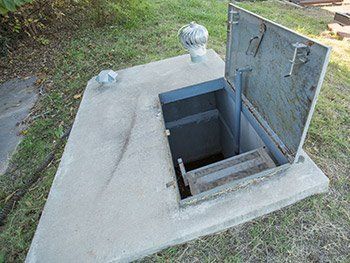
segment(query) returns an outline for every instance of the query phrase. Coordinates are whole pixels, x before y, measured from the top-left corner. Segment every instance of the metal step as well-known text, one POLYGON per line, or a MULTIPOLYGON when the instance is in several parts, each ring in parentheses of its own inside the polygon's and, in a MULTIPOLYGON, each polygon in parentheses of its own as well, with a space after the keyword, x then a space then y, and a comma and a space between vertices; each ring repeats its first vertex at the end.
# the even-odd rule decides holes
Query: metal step
POLYGON ((274 167, 276 166, 264 147, 258 149, 232 157, 224 160, 186 173, 186 179, 188 182, 192 195, 198 194, 229 182, 249 176, 274 167))

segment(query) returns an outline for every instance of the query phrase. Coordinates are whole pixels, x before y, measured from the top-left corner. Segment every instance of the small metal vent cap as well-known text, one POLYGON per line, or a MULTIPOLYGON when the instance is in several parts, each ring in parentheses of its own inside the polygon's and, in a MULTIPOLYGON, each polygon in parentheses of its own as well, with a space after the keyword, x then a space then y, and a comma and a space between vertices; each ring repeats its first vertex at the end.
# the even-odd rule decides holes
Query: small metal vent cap
POLYGON ((116 82, 118 74, 118 73, 112 70, 102 70, 98 75, 96 78, 96 81, 99 83, 103 84, 112 83, 116 82))

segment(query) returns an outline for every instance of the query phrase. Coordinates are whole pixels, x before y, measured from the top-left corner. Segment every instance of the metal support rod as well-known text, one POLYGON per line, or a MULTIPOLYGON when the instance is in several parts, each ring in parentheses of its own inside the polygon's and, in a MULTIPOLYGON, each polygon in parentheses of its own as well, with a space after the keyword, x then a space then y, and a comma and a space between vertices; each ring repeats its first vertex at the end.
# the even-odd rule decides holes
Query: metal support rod
POLYGON ((236 69, 235 80, 235 115, 234 113, 235 119, 235 133, 234 131, 236 150, 236 154, 240 154, 240 141, 241 125, 241 121, 242 101, 242 87, 243 85, 242 76, 244 72, 248 72, 253 71, 251 67, 247 66, 247 67, 236 69))
POLYGON ((225 66, 225 76, 229 76, 229 75, 231 68, 231 63, 232 59, 229 57, 232 56, 231 52, 232 46, 231 48, 232 38, 232 30, 233 24, 234 8, 232 5, 229 5, 228 15, 227 32, 226 55, 227 54, 225 66))

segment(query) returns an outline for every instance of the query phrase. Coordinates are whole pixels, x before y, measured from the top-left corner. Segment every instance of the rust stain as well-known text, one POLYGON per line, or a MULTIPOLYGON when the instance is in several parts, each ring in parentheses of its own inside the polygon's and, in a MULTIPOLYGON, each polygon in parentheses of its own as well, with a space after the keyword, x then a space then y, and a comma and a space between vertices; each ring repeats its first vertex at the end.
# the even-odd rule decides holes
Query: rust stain
POLYGON ((250 108, 250 105, 245 104, 250 112, 252 113, 255 118, 259 123, 260 125, 269 136, 277 147, 284 155, 288 155, 288 151, 287 153, 286 149, 282 148, 279 144, 279 143, 275 141, 274 137, 272 135, 264 126, 259 120, 259 118, 257 118, 257 115, 255 111, 251 106, 250 108))
POLYGON ((305 43, 307 46, 311 46, 315 44, 315 42, 308 40, 310 41, 308 41, 305 43))

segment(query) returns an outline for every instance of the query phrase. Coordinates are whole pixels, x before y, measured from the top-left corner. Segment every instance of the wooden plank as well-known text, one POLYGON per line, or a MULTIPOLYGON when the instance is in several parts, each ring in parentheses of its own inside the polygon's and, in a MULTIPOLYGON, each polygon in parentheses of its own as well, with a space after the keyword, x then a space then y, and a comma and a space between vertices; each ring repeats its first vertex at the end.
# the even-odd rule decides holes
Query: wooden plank
POLYGON ((340 24, 336 23, 330 23, 332 24, 328 24, 328 29, 336 34, 342 38, 350 38, 350 26, 341 26, 340 24))
POLYGON ((293 2, 300 5, 305 6, 311 5, 324 4, 329 4, 340 3, 344 1, 342 0, 292 0, 292 2, 293 2))
POLYGON ((349 25, 350 25, 350 13, 344 13, 336 12, 334 18, 335 21, 340 24, 344 26, 349 25))
POLYGON ((223 169, 233 166, 242 162, 248 161, 258 157, 259 153, 255 150, 249 152, 234 156, 230 158, 200 168, 192 171, 188 172, 188 177, 192 180, 196 179, 199 177, 205 176, 205 175, 217 172, 223 169))
POLYGON ((268 154, 265 148, 260 148, 244 154, 238 155, 225 160, 187 173, 188 177, 188 181, 190 186, 191 192, 194 195, 211 189, 224 184, 231 182, 231 181, 241 179, 268 169, 275 167, 275 165, 273 161, 268 154))

